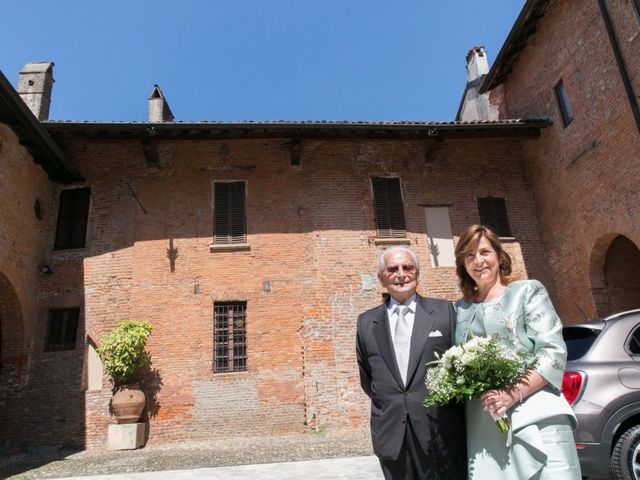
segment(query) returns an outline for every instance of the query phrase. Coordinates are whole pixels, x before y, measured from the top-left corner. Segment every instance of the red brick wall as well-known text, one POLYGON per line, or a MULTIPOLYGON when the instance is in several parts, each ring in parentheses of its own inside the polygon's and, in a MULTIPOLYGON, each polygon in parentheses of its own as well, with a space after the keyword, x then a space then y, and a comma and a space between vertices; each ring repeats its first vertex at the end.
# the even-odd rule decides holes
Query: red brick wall
MULTIPOLYGON (((552 3, 500 92, 503 96, 501 116, 507 118, 550 116, 555 124, 544 130, 540 141, 526 143, 527 172, 532 184, 544 245, 556 288, 554 299, 565 322, 582 320, 581 310, 591 317, 598 316, 596 304, 608 303, 602 297, 604 260, 609 243, 620 233, 640 246, 640 211, 637 207, 640 157, 640 134, 634 119, 597 2, 556 1, 552 3), (563 127, 553 88, 562 78, 574 115, 573 123, 563 127)), ((637 53, 640 44, 638 20, 630 2, 606 1, 636 95, 640 94, 640 64, 637 53)))
POLYGON ((47 237, 55 216, 55 188, 48 182, 46 174, 37 166, 11 130, 0 123, 0 324, 2 341, 0 352, 0 450, 17 448, 22 442, 22 416, 26 402, 29 356, 34 333, 38 331, 36 297, 37 287, 42 278, 38 268, 43 260, 47 237), (40 201, 43 214, 42 220, 37 219, 34 212, 35 199, 40 201))
MULTIPOLYGON (((376 244, 370 181, 372 175, 400 175, 403 190, 408 237, 422 261, 421 293, 454 299, 458 296, 454 268, 432 268, 428 257, 423 204, 449 204, 454 235, 478 220, 477 196, 505 196, 515 241, 508 243, 518 273, 549 281, 531 195, 522 170, 523 145, 536 140, 490 139, 448 141, 433 166, 425 167, 420 143, 407 141, 304 141, 301 167, 290 167, 287 140, 226 140, 227 154, 221 153, 223 141, 170 141, 159 145, 159 166, 146 166, 140 141, 68 141, 70 155, 92 188, 87 248, 79 251, 51 252, 48 259, 55 272, 42 287, 40 308, 43 312, 62 297, 83 307, 87 338, 96 343, 122 319, 148 319, 154 327, 148 346, 161 381, 150 423, 150 444, 237 434, 261 434, 307 430, 311 426, 331 428, 367 426, 369 402, 360 390, 354 349, 355 321, 358 313, 379 304, 381 292, 376 281, 376 244), (248 372, 212 374, 212 330, 213 302, 228 300, 247 301, 248 372), (208 251, 212 238, 212 182, 216 180, 246 180, 249 251, 208 251), (177 253, 174 272, 166 253, 172 240, 177 253), (270 283, 271 292, 262 291, 265 280, 270 283)), ((72 401, 86 409, 84 421, 69 422, 84 428, 87 448, 105 448, 110 388, 105 377, 102 391, 86 392, 80 401, 72 391, 72 401)), ((34 406, 33 429, 39 421, 43 430, 53 422, 44 403, 34 406)), ((76 376, 80 356, 56 354, 58 368, 69 364, 76 376)), ((36 391, 56 390, 43 376, 33 377, 36 391)), ((47 360, 41 355, 33 366, 36 371, 47 360)))

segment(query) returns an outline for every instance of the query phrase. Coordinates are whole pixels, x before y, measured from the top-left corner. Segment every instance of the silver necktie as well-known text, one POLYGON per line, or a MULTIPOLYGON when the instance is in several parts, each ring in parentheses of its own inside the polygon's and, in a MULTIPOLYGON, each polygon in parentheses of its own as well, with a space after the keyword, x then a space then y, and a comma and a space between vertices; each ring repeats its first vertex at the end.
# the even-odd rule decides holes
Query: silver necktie
POLYGON ((405 317, 408 307, 404 305, 397 305, 395 311, 398 317, 395 329, 394 342, 394 349, 399 370, 404 384, 406 385, 406 381, 410 348, 410 344, 411 334, 407 320, 405 317))

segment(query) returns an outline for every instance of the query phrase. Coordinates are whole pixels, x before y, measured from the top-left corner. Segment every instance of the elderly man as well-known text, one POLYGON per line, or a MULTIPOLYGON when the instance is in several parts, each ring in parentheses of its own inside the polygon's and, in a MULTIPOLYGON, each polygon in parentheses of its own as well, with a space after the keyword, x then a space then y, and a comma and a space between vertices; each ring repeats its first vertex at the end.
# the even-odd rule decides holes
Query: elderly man
POLYGON ((442 354, 453 342, 456 317, 452 304, 448 301, 422 297, 416 293, 419 274, 419 265, 415 253, 406 247, 396 246, 383 251, 379 259, 378 278, 389 294, 387 302, 358 316, 356 350, 362 388, 371 399, 371 432, 374 451, 379 459, 386 480, 423 479, 466 479, 466 444, 463 406, 459 405, 425 407, 422 403, 427 394, 425 383, 426 363, 436 359, 435 352, 442 354))

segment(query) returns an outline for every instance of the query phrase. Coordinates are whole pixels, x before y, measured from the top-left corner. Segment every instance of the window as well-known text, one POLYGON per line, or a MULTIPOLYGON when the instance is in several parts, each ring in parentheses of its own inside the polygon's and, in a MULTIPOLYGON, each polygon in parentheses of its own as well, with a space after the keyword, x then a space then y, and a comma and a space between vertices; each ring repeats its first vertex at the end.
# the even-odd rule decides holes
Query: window
POLYGON ((372 177, 372 182, 376 225, 378 238, 405 238, 405 221, 403 209, 403 203, 399 178, 372 177))
POLYGON ((573 116, 568 97, 565 90, 562 80, 560 80, 554 89, 563 122, 564 127, 568 126, 573 120, 573 116))
POLYGON ((214 182, 214 244, 242 244, 246 243, 246 223, 245 200, 245 184, 242 180, 237 182, 214 182))
POLYGON ((246 319, 246 302, 214 302, 214 353, 213 372, 218 373, 247 371, 246 319))
POLYGON ((49 352, 54 351, 75 350, 79 313, 79 308, 65 308, 63 309, 53 309, 49 311, 44 351, 49 352))
POLYGON ((508 220, 505 202, 504 198, 492 197, 486 197, 482 198, 478 198, 478 208, 482 225, 490 228, 500 237, 510 237, 512 236, 508 220))
POLYGON ((627 345, 627 351, 632 355, 640 355, 640 328, 636 327, 633 331, 629 337, 627 345))
POLYGON ((68 189, 61 192, 55 243, 55 249, 63 249, 84 248, 86 241, 86 234, 88 213, 89 209, 90 188, 77 188, 75 189, 68 189))
POLYGON ((562 334, 567 348, 567 360, 576 360, 585 355, 594 343, 596 338, 601 332, 600 330, 596 329, 577 327, 573 327, 569 327, 563 328, 562 334))

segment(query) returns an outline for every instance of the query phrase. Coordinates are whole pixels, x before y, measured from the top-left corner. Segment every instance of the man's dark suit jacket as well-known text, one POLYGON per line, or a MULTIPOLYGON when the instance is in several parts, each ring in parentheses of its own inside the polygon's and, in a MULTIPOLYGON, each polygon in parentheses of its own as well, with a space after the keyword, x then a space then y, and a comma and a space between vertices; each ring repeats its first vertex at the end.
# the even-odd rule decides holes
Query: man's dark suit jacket
POLYGON ((426 363, 436 359, 434 352, 441 354, 453 344, 456 315, 451 303, 447 301, 422 297, 418 294, 411 344, 406 388, 403 384, 399 371, 391 338, 386 304, 381 305, 358 316, 356 349, 362 388, 371 399, 371 432, 374 452, 382 460, 396 460, 402 445, 408 417, 422 448, 431 457, 433 470, 441 478, 466 478, 466 442, 463 404, 456 404, 444 406, 425 407, 422 403, 427 394, 425 383, 426 363))

